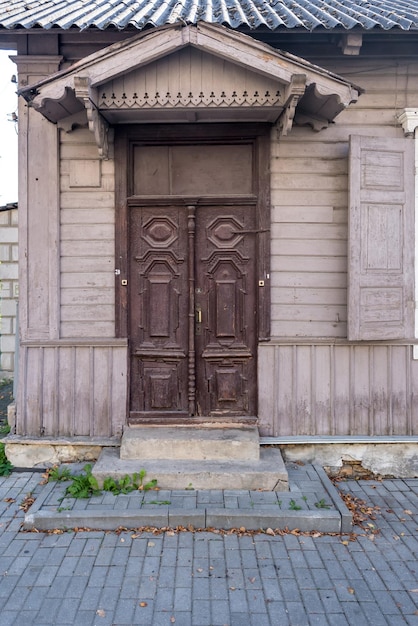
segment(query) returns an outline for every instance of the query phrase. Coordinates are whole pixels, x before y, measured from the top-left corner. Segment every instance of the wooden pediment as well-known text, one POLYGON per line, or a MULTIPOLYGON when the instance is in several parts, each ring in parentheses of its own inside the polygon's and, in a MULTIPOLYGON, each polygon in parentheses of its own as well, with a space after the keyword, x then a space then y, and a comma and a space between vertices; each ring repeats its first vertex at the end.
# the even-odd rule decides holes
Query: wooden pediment
POLYGON ((327 125, 349 104, 356 101, 361 90, 344 79, 291 54, 279 51, 250 37, 219 26, 201 23, 191 26, 172 26, 154 30, 113 45, 85 58, 71 67, 19 92, 30 104, 49 120, 56 123, 64 119, 79 119, 80 111, 87 111, 89 127, 94 132, 102 157, 106 158, 107 130, 109 124, 150 122, 247 121, 277 122, 280 134, 286 134, 298 119, 298 102, 304 103, 300 111, 300 123, 311 123, 314 128, 320 129, 327 125))
POLYGON ((275 122, 283 109, 285 90, 285 85, 279 81, 195 48, 189 46, 154 62, 101 85, 98 91, 97 105, 101 113, 109 122, 114 123, 149 120, 151 116, 154 121, 229 121, 233 120, 246 121, 270 121, 275 122))

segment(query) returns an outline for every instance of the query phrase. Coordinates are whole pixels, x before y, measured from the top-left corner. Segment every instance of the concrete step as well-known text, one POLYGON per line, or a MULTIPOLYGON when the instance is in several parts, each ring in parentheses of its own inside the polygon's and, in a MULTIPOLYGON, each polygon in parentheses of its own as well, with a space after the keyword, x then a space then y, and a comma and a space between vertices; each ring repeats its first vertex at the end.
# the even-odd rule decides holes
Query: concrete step
POLYGON ((258 460, 182 460, 150 459, 146 458, 138 459, 121 459, 118 450, 113 448, 108 448, 103 450, 93 469, 93 473, 101 487, 105 478, 109 476, 115 479, 119 479, 126 475, 132 475, 142 470, 146 470, 146 480, 157 479, 158 486, 162 489, 202 489, 233 490, 238 489, 253 490, 288 491, 288 474, 279 449, 264 448, 260 451, 258 460))
POLYGON ((170 460, 241 461, 258 461, 260 452, 258 427, 238 428, 227 428, 207 427, 203 428, 191 427, 168 427, 140 426, 126 428, 122 438, 120 456, 122 460, 136 459, 145 460, 170 460))
MULTIPOLYGON (((86 500, 76 500, 65 493, 70 483, 61 481, 39 484, 39 479, 34 482, 34 502, 25 516, 24 528, 43 530, 79 528, 114 530, 121 527, 132 529, 151 527, 162 528, 188 528, 192 526, 196 529, 227 529, 244 527, 249 530, 273 529, 346 533, 353 532, 352 515, 342 500, 338 491, 321 467, 310 465, 301 466, 292 463, 287 466, 289 478, 289 491, 285 492, 242 490, 203 490, 185 489, 181 490, 135 491, 125 494, 114 495, 107 491, 86 500), (326 507, 318 507, 318 502, 326 502, 326 507)), ((76 474, 83 471, 84 463, 70 465, 72 472, 76 474)), ((365 531, 358 527, 360 534, 365 531)))

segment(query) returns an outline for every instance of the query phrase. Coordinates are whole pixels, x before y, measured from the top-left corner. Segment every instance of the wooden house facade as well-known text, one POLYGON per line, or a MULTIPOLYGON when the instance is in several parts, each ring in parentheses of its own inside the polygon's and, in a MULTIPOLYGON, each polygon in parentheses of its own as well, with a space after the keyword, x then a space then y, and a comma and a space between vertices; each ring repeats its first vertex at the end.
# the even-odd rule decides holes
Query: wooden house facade
POLYGON ((88 457, 104 446, 117 446, 127 426, 257 427, 263 442, 285 445, 289 456, 323 460, 322 446, 339 442, 337 457, 352 443, 372 447, 377 470, 382 443, 404 459, 403 474, 418 474, 418 367, 416 307, 416 190, 418 103, 418 7, 388 26, 372 21, 321 23, 314 28, 233 25, 226 19, 161 20, 139 31, 131 22, 123 28, 34 17, 31 23, 0 10, 0 44, 16 48, 20 100, 19 111, 19 382, 15 432, 8 439, 8 450, 16 465, 66 459, 71 448, 88 457))

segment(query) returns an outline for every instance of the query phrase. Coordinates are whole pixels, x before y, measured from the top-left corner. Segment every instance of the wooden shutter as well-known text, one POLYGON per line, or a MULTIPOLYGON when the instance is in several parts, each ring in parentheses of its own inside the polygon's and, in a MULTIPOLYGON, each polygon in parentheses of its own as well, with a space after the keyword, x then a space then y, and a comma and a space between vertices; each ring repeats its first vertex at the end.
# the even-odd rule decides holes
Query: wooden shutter
POLYGON ((349 252, 348 319, 348 340, 373 340, 412 339, 414 335, 414 140, 405 138, 395 139, 352 136, 350 142, 349 252))

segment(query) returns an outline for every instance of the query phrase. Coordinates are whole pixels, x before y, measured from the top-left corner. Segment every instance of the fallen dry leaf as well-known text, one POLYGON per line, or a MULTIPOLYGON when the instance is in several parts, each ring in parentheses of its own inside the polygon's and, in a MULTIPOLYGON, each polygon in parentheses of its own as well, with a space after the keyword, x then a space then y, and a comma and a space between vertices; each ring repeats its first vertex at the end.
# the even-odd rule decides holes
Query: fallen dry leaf
POLYGON ((267 536, 268 535, 274 536, 275 534, 273 529, 269 528, 267 528, 265 532, 266 532, 267 536))
POLYGON ((368 506, 366 502, 348 493, 340 493, 340 496, 352 514, 353 518, 353 524, 359 526, 367 531, 371 527, 375 528, 374 524, 365 525, 364 522, 371 520, 375 520, 378 513, 380 513, 380 507, 376 506, 368 506))
POLYGON ((405 509, 403 512, 408 515, 413 515, 413 512, 411 510, 405 509))
POLYGON ((145 607, 147 606, 147 602, 141 601, 143 602, 139 602, 139 606, 141 607, 145 607))
POLYGON ((251 577, 250 579, 249 577, 249 582, 251 582, 253 584, 256 580, 256 578, 255 577, 251 577))
POLYGON ((355 595, 355 590, 353 588, 349 587, 348 588, 348 592, 353 595, 354 593, 355 595))
POLYGON ((104 617, 106 616, 106 612, 102 609, 98 609, 96 612, 96 614, 100 617, 104 617))
POLYGON ((176 620, 174 616, 171 616, 170 618, 170 622, 173 623, 175 623, 176 620))
POLYGON ((19 507, 21 509, 25 512, 27 512, 31 506, 32 506, 35 501, 35 498, 28 494, 23 500, 20 504, 19 507))

